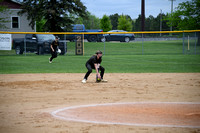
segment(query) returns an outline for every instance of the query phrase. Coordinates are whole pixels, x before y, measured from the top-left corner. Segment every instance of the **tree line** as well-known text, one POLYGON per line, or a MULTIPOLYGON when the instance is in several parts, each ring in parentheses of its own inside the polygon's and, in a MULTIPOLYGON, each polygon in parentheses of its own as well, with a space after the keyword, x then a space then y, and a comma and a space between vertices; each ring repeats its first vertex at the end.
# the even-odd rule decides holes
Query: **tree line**
MULTIPOLYGON (((141 15, 138 16, 138 18, 133 20, 129 15, 123 15, 125 14, 120 15, 116 13, 110 16, 104 15, 101 19, 96 17, 96 16, 87 11, 87 7, 79 0, 61 0, 63 1, 57 0, 25 0, 21 2, 22 8, 18 15, 26 14, 27 18, 30 22, 29 24, 33 29, 36 21, 37 31, 54 32, 67 31, 71 31, 72 24, 84 24, 87 29, 103 29, 103 31, 116 30, 116 29, 130 31, 141 31, 141 15)), ((173 13, 159 14, 155 17, 151 15, 145 18, 145 31, 160 31, 160 24, 162 24, 162 31, 168 31, 172 25, 173 30, 191 30, 200 29, 200 0, 190 0, 185 2, 180 3, 173 13)), ((0 12, 5 12, 5 8, 0 5, 0 12)), ((5 22, 4 18, 0 18, 0 22, 5 22)))
MULTIPOLYGON (((106 32, 110 30, 116 30, 135 31, 141 31, 141 15, 139 15, 137 19, 130 19, 132 18, 128 15, 120 15, 117 13, 109 16, 105 15, 100 19, 93 15, 92 15, 88 12, 89 19, 78 18, 75 22, 75 24, 83 24, 85 25, 87 29, 102 29, 106 32)), ((160 23, 162 26, 162 31, 168 31, 170 30, 170 26, 166 23, 168 23, 168 20, 165 20, 166 16, 166 14, 162 13, 164 14, 158 14, 157 17, 155 17, 151 15, 149 17, 145 18, 145 30, 148 31, 160 31, 160 23)))

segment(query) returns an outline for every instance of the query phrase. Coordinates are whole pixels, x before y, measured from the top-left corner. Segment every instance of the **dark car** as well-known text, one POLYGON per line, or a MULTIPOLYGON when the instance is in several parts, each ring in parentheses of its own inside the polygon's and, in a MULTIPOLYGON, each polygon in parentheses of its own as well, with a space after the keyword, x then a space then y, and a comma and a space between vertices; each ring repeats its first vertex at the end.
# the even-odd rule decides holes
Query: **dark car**
MULTIPOLYGON (((25 38, 19 38, 13 39, 13 47, 15 50, 17 55, 18 54, 22 54, 26 51, 27 52, 34 52, 38 54, 39 55, 41 55, 45 53, 50 53, 50 46, 53 40, 55 40, 55 36, 51 34, 27 34, 26 33, 25 38)), ((60 42, 59 49, 61 49, 61 54, 65 54, 67 51, 67 46, 62 42, 60 42)))
MULTIPOLYGON (((135 39, 135 38, 134 34, 104 34, 106 35, 102 35, 105 37, 101 39, 102 42, 107 41, 117 41, 124 42, 128 42, 135 39)), ((112 30, 110 31, 107 32, 126 32, 128 31, 120 30, 112 30)))

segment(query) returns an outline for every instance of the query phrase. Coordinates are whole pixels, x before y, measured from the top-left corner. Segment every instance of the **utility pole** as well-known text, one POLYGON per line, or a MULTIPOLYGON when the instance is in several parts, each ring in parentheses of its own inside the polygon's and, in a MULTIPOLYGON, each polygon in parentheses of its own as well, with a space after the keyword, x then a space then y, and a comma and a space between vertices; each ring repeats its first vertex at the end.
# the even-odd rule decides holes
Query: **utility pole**
MULTIPOLYGON (((173 12, 173 1, 177 1, 175 0, 168 0, 171 1, 171 16, 173 12)), ((172 21, 171 24, 170 31, 172 31, 172 21)))
POLYGON ((141 21, 141 31, 144 31, 145 27, 145 0, 141 0, 141 18, 142 16, 141 21))

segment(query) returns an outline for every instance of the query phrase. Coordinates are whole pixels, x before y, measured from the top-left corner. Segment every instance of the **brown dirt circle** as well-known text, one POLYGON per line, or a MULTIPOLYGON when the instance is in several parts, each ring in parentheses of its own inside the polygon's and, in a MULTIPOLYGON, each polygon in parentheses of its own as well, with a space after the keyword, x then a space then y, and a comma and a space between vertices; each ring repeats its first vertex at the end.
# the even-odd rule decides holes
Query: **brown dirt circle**
POLYGON ((105 124, 112 124, 129 125, 142 126, 165 127, 181 127, 200 128, 200 103, 178 103, 172 102, 149 103, 141 102, 143 103, 137 102, 139 103, 122 103, 91 105, 85 105, 81 106, 69 107, 57 110, 53 112, 52 113, 53 116, 66 120, 67 120, 92 123, 105 124))

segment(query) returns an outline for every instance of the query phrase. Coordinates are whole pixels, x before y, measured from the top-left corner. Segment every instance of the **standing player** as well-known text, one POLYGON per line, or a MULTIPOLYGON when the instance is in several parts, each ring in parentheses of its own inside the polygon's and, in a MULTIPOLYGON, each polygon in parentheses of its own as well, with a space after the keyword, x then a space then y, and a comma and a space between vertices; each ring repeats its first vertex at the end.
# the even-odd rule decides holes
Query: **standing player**
POLYGON ((106 82, 108 81, 103 79, 105 69, 101 66, 100 65, 102 61, 102 52, 99 50, 98 50, 95 55, 92 56, 86 63, 86 67, 88 70, 88 71, 85 75, 84 80, 83 78, 82 83, 86 83, 87 80, 89 75, 90 75, 91 72, 92 74, 92 69, 95 69, 97 74, 97 78, 101 79, 102 82, 106 82), (101 72, 102 73, 99 73, 99 69, 101 72))
POLYGON ((58 36, 56 36, 54 41, 52 42, 50 47, 51 53, 52 56, 49 58, 49 63, 52 63, 52 60, 57 57, 57 50, 59 45, 59 41, 57 40, 59 40, 58 36))

